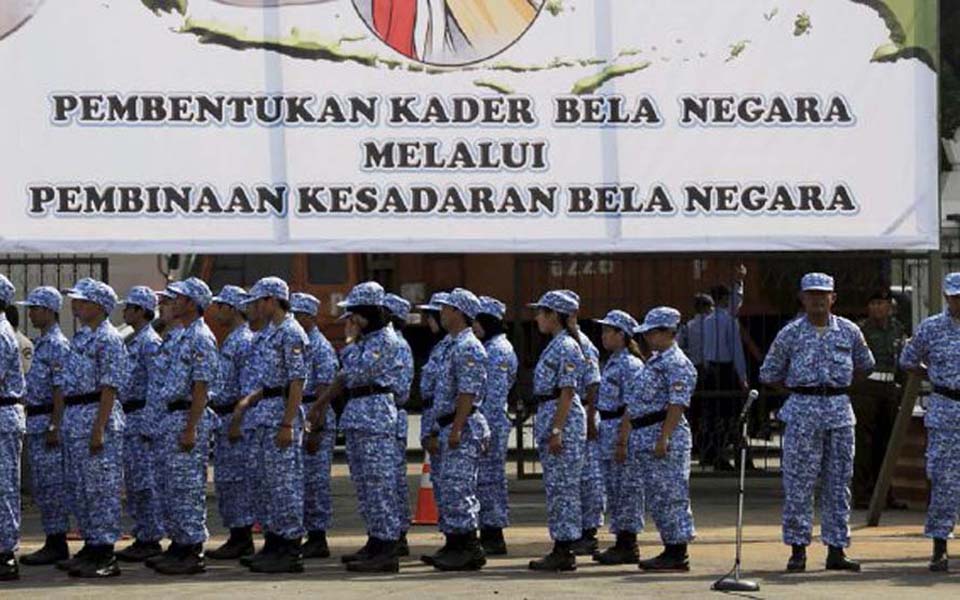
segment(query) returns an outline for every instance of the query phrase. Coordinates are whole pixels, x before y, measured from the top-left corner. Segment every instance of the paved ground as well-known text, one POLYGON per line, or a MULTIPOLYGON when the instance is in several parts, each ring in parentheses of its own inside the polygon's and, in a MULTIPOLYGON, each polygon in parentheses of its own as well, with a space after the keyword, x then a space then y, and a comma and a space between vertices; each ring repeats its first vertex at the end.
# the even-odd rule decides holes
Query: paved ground
MULTIPOLYGON (((694 478, 694 508, 700 538, 691 548, 692 570, 689 574, 646 575, 631 567, 602 567, 584 560, 576 573, 553 575, 534 574, 525 569, 529 559, 548 551, 541 481, 510 481, 514 526, 507 531, 510 557, 490 560, 483 572, 468 574, 443 574, 420 564, 416 557, 438 546, 441 538, 432 527, 414 527, 410 537, 414 556, 404 562, 397 576, 357 576, 344 572, 336 557, 363 543, 361 523, 355 513, 354 498, 344 465, 336 465, 334 490, 337 525, 330 538, 335 558, 325 561, 309 561, 305 574, 285 577, 256 575, 229 563, 211 563, 206 574, 189 578, 171 578, 158 575, 141 566, 124 568, 123 576, 104 582, 79 582, 50 567, 22 568, 22 581, 0 586, 0 598, 94 597, 118 592, 129 598, 189 595, 194 598, 221 597, 285 597, 318 594, 326 598, 417 597, 514 598, 547 599, 563 597, 710 598, 709 585, 731 567, 734 549, 735 481, 727 479, 694 478)), ((864 528, 864 513, 854 514, 854 546, 851 553, 865 562, 863 574, 831 574, 822 571, 823 548, 812 546, 809 559, 810 572, 799 577, 781 574, 789 550, 779 542, 779 510, 781 494, 778 479, 759 478, 748 481, 747 524, 745 535, 745 575, 761 582, 760 598, 902 598, 907 594, 918 594, 917 598, 960 598, 960 560, 955 565, 955 573, 944 576, 926 572, 929 542, 921 536, 923 514, 916 512, 892 512, 885 514, 882 528, 864 528)), ((31 551, 43 543, 36 512, 26 507, 24 550, 31 551)), ((652 528, 641 537, 643 554, 650 556, 658 552, 658 538, 652 528)), ((210 509, 213 544, 225 538, 211 498, 210 509)), ((411 493, 415 498, 418 468, 410 465, 411 493)))

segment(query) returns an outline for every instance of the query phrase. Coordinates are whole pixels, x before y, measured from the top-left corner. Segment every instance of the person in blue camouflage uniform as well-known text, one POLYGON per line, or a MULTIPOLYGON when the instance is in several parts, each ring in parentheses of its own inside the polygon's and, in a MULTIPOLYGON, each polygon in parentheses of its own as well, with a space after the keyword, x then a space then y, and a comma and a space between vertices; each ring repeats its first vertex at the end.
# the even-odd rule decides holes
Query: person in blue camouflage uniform
POLYGON ((26 389, 16 336, 4 313, 6 307, 13 303, 16 292, 15 286, 4 276, 0 274, 0 581, 19 579, 18 565, 14 555, 20 545, 20 460, 23 436, 26 429, 26 418, 22 404, 26 389))
POLYGON ((620 513, 620 507, 624 500, 620 489, 624 466, 614 458, 621 425, 625 413, 628 394, 637 389, 637 383, 644 367, 638 347, 633 339, 634 332, 640 326, 630 314, 620 310, 612 310, 604 318, 596 321, 602 326, 602 340, 604 347, 610 354, 604 368, 596 407, 599 419, 598 445, 607 509, 611 517, 610 531, 617 537, 615 545, 593 556, 598 563, 609 565, 638 563, 639 557, 637 534, 643 530, 643 493, 636 493, 627 504, 635 512, 626 519, 620 513))
POLYGON ((306 333, 290 312, 290 297, 288 285, 278 277, 264 277, 253 286, 244 302, 267 321, 265 328, 256 335, 251 367, 259 375, 258 389, 241 400, 236 407, 230 434, 232 440, 241 439, 246 411, 251 405, 256 405, 256 411, 252 416, 257 423, 255 448, 257 476, 262 491, 261 498, 266 504, 262 522, 267 542, 262 550, 249 561, 250 571, 268 573, 303 572, 303 561, 301 543, 304 532, 304 485, 303 444, 304 424, 301 407, 308 370, 306 356, 309 341, 306 333))
MULTIPOLYGON (((336 416, 332 407, 328 407, 323 430, 311 432, 304 441, 304 525, 309 537, 302 550, 304 558, 328 558, 330 554, 326 536, 332 522, 331 472, 336 436, 336 416)), ((303 416, 307 414, 318 397, 333 381, 339 365, 335 349, 319 329, 318 320, 320 301, 310 294, 294 293, 291 297, 291 311, 308 335, 307 374, 303 397, 303 416)))
POLYGON ((552 338, 538 360, 534 373, 533 394, 538 406, 534 421, 534 436, 543 470, 549 531, 555 547, 544 559, 531 561, 528 568, 539 571, 571 571, 576 569, 576 559, 571 546, 582 537, 582 510, 580 489, 586 436, 586 416, 578 391, 586 361, 578 340, 568 328, 569 316, 579 311, 579 303, 570 294, 560 291, 549 291, 529 307, 537 309, 536 322, 540 332, 552 338))
POLYGON ((384 289, 376 282, 364 282, 354 287, 339 307, 347 310, 347 328, 354 340, 341 351, 341 369, 332 383, 313 406, 309 415, 310 429, 324 428, 327 409, 333 398, 345 393, 347 403, 340 420, 340 428, 345 432, 347 455, 351 478, 356 488, 360 513, 365 522, 368 534, 368 541, 358 552, 341 557, 350 572, 398 572, 399 564, 396 549, 401 530, 396 508, 396 452, 397 410, 395 398, 397 379, 402 376, 401 343, 395 331, 390 327, 384 307, 384 289))
POLYGON ((642 527, 642 508, 649 509, 665 548, 659 556, 639 562, 639 569, 646 571, 689 571, 687 545, 696 536, 689 494, 692 437, 689 425, 684 415, 696 387, 697 371, 675 341, 680 323, 680 312, 673 308, 660 306, 649 311, 636 331, 643 335, 653 354, 637 377, 625 383, 624 402, 627 410, 622 420, 615 458, 624 463, 620 487, 616 523, 626 531, 639 531, 642 527))
POLYGON ((34 354, 30 369, 26 376, 26 427, 25 450, 27 454, 32 495, 39 509, 46 538, 44 546, 36 552, 20 557, 23 565, 40 565, 53 564, 69 557, 66 535, 69 528, 69 509, 65 495, 64 468, 60 426, 63 409, 62 392, 53 384, 53 375, 68 358, 70 350, 69 342, 60 329, 59 316, 62 306, 62 295, 53 287, 38 287, 29 294, 26 301, 16 303, 28 307, 29 320, 41 333, 34 341, 34 354))
POLYGON ((212 299, 213 317, 226 333, 218 357, 219 393, 210 406, 218 418, 213 456, 214 466, 214 478, 219 511, 224 527, 229 528, 230 535, 225 543, 207 553, 207 557, 217 560, 234 560, 253 554, 254 548, 252 533, 254 518, 254 503, 255 471, 251 467, 253 452, 253 430, 244 430, 239 440, 231 441, 229 435, 233 412, 239 399, 254 391, 251 361, 253 335, 241 306, 247 292, 239 286, 227 285, 212 299))
POLYGON ((477 484, 480 455, 489 441, 490 433, 486 420, 478 410, 483 399, 482 392, 485 386, 487 355, 472 329, 472 322, 480 308, 479 299, 470 291, 458 287, 450 292, 441 304, 441 323, 453 340, 438 375, 434 400, 435 418, 434 429, 437 433, 442 468, 436 471, 436 479, 441 482, 438 505, 442 507, 439 526, 446 539, 444 550, 433 555, 433 566, 439 570, 452 571, 480 569, 485 563, 485 555, 477 537, 480 507, 477 495, 477 484))
POLYGON ((506 464, 511 425, 508 413, 508 402, 510 393, 516 382, 518 363, 516 354, 504 331, 504 319, 506 307, 500 300, 487 296, 480 296, 480 308, 474 323, 474 332, 481 341, 487 354, 487 380, 480 409, 490 428, 491 436, 488 451, 480 456, 477 493, 480 503, 480 541, 487 556, 504 555, 508 552, 502 530, 509 525, 509 506, 506 464))
POLYGON ((860 571, 860 564, 846 557, 844 549, 850 545, 849 522, 851 494, 849 487, 853 475, 854 431, 855 419, 848 392, 855 374, 864 375, 874 368, 874 359, 860 329, 850 321, 830 313, 836 299, 833 277, 822 273, 809 273, 801 279, 802 300, 806 314, 788 324, 777 335, 759 372, 762 383, 788 390, 790 394, 778 417, 785 423, 782 471, 785 496, 783 515, 783 541, 793 549, 786 569, 792 573, 806 569, 806 548, 811 542, 813 523, 813 498, 815 485, 820 478, 821 539, 829 547, 826 569, 860 571))
POLYGON ((398 556, 408 556, 410 552, 407 540, 407 534, 411 520, 406 455, 408 431, 408 416, 404 407, 408 402, 414 377, 414 359, 412 349, 402 333, 406 325, 411 307, 410 302, 395 294, 386 294, 384 303, 392 325, 396 332, 401 343, 401 359, 403 368, 397 382, 396 398, 398 410, 396 435, 398 450, 396 468, 397 512, 401 525, 401 533, 398 543, 397 552, 398 556))
POLYGON ((146 409, 149 380, 154 375, 153 366, 162 340, 151 324, 156 315, 157 303, 155 292, 146 286, 136 286, 130 290, 124 304, 123 319, 134 331, 127 340, 128 370, 118 396, 125 416, 123 455, 127 510, 134 523, 133 529, 134 543, 117 553, 118 560, 132 562, 141 562, 162 552, 160 542, 164 535, 161 501, 156 480, 154 455, 157 451, 153 437, 149 435, 151 414, 146 409))
POLYGON ((57 566, 75 577, 96 578, 120 575, 120 570, 113 548, 121 532, 122 438, 124 417, 116 395, 125 382, 127 358, 123 340, 108 318, 118 300, 115 291, 103 282, 87 279, 68 291, 73 313, 82 325, 73 337, 70 355, 54 376, 54 384, 63 391, 65 408, 61 423, 68 502, 74 507, 84 546, 74 558, 59 562, 57 566))
POLYGON ((946 572, 948 568, 947 540, 952 536, 960 508, 960 357, 960 271, 945 276, 943 287, 946 306, 942 313, 927 318, 919 326, 915 334, 902 351, 900 361, 902 367, 930 380, 933 385, 933 392, 927 401, 927 410, 924 418, 928 436, 926 462, 927 475, 931 483, 931 494, 925 526, 925 535, 933 540, 933 551, 929 569, 935 572, 946 572))

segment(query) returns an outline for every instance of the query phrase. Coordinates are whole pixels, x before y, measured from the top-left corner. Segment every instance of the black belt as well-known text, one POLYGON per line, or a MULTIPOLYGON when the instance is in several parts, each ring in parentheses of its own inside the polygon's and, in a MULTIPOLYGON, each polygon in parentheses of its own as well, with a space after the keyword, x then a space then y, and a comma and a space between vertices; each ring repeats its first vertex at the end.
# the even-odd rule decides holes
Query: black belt
POLYGON ((64 402, 66 406, 73 406, 93 404, 99 403, 102 395, 98 392, 89 393, 65 397, 64 402))
POLYGON ((625 413, 625 406, 621 406, 621 407, 613 411, 609 411, 598 409, 601 420, 613 420, 621 418, 625 413))
POLYGON ((146 404, 146 400, 135 400, 122 403, 121 406, 125 414, 133 413, 145 408, 146 404))
POLYGON ((533 400, 536 404, 540 404, 555 400, 559 398, 561 394, 561 388, 555 388, 548 394, 533 395, 533 400))
POLYGON ((168 412, 174 412, 186 410, 190 409, 192 405, 192 400, 177 400, 172 402, 168 403, 166 407, 168 412))
POLYGON ((0 407, 12 406, 16 406, 22 403, 22 398, 6 397, 0 397, 0 407))
POLYGON ((653 413, 649 413, 633 419, 631 419, 631 424, 633 429, 641 429, 665 421, 668 411, 662 410, 653 413))
POLYGON ((288 396, 289 392, 289 385, 281 387, 267 387, 263 388, 262 393, 263 399, 276 398, 284 398, 288 396))
POLYGON ((36 416, 47 415, 52 414, 54 408, 53 404, 46 404, 44 405, 35 405, 33 406, 29 405, 25 406, 26 412, 27 417, 36 416))
POLYGON ((791 387, 787 389, 792 393, 802 395, 829 397, 845 395, 849 394, 849 387, 840 387, 842 388, 825 386, 808 386, 804 387, 791 387))
POLYGON ((382 394, 393 394, 393 389, 379 385, 368 385, 366 386, 360 386, 346 389, 345 394, 347 400, 351 400, 382 394))
POLYGON ((214 405, 210 406, 214 413, 221 416, 232 414, 238 402, 233 402, 228 404, 214 405))
MULTIPOLYGON (((437 423, 441 428, 446 427, 452 424, 455 420, 456 412, 441 416, 437 418, 437 423)), ((471 407, 470 416, 476 412, 476 407, 471 407)))
POLYGON ((934 385, 933 388, 934 393, 945 397, 955 401, 960 401, 960 390, 957 390, 941 386, 934 385))

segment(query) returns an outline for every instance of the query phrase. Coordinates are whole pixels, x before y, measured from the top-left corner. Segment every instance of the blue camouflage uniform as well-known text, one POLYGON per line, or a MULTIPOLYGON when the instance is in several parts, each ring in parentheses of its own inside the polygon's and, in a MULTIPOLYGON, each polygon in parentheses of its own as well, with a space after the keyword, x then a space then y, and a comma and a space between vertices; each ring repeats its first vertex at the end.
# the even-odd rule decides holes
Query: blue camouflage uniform
MULTIPOLYGON (((555 335, 541 355, 535 368, 533 392, 539 402, 534 421, 534 438, 538 446, 546 495, 548 521, 551 538, 559 542, 571 542, 581 538, 583 520, 580 487, 583 466, 586 435, 586 416, 578 391, 585 361, 579 342, 564 329, 555 335), (570 388, 574 391, 572 404, 562 431, 562 451, 558 456, 549 452, 549 440, 560 393, 562 388, 570 388)), ((554 291, 547 293, 531 307, 551 309, 566 316, 575 312, 580 308, 570 296, 554 291)))
MULTIPOLYGON (((70 350, 69 342, 62 332, 58 324, 54 323, 34 340, 34 357, 29 371, 26 375, 26 390, 25 401, 27 414, 25 443, 33 498, 39 509, 43 528, 46 535, 58 535, 68 532, 70 508, 67 503, 64 476, 63 443, 52 447, 46 444, 46 434, 53 408, 54 375, 67 360, 70 350)), ((58 290, 51 287, 39 287, 32 291, 24 302, 17 303, 23 306, 45 308, 58 314, 62 306, 62 298, 58 290)))
MULTIPOLYGON (((211 401, 211 407, 219 418, 215 439, 213 458, 218 507, 224 527, 234 529, 252 526, 255 520, 254 509, 255 469, 252 469, 254 432, 250 429, 243 429, 241 440, 229 441, 229 433, 236 403, 255 389, 249 374, 252 370, 251 359, 254 335, 247 323, 242 323, 227 334, 219 351, 218 360, 219 395, 211 401)), ((241 311, 241 303, 246 295, 245 289, 227 284, 211 302, 228 306, 241 311)))
MULTIPOLYGON (((487 354, 472 330, 468 327, 452 337, 452 342, 438 376, 434 400, 436 418, 434 428, 438 436, 442 468, 436 471, 436 478, 440 481, 438 502, 440 519, 439 528, 445 534, 460 534, 475 531, 479 526, 480 503, 477 494, 478 471, 481 451, 489 441, 490 433, 486 420, 478 409, 482 403, 486 377, 487 354), (450 448, 448 444, 459 399, 462 394, 473 395, 473 410, 462 429, 460 442, 457 448, 450 448)), ((452 291, 442 303, 453 307, 472 319, 480 308, 479 301, 470 291, 458 288, 452 291)))
MULTIPOLYGON (((946 308, 942 313, 925 319, 919 326, 914 336, 903 349, 900 359, 901 366, 906 369, 926 368, 928 377, 935 388, 927 401, 925 420, 928 435, 926 461, 927 476, 931 483, 931 494, 925 527, 925 536, 943 540, 952 537, 960 508, 960 358, 960 318, 952 316, 946 308)), ((951 273, 945 278, 944 291, 947 296, 960 295, 960 273, 951 273)))
MULTIPOLYGON (((341 351, 341 373, 349 399, 340 420, 340 428, 345 432, 347 455, 351 478, 357 491, 359 511, 364 520, 369 537, 390 542, 398 541, 402 528, 396 509, 397 419, 397 407, 393 396, 397 387, 397 379, 403 371, 400 340, 393 327, 385 327, 365 334, 341 351)), ((357 306, 384 306, 384 289, 376 282, 366 282, 355 286, 339 306, 347 310, 357 306)))
MULTIPOLYGON (((597 410, 600 421, 598 435, 598 446, 607 510, 611 516, 610 532, 616 534, 622 531, 636 533, 643 531, 643 520, 644 506, 642 489, 632 495, 625 505, 621 488, 624 466, 615 460, 615 452, 622 418, 626 410, 628 398, 639 391, 638 383, 644 368, 643 361, 624 348, 610 355, 604 367, 597 402, 597 410), (628 512, 625 519, 621 512, 621 504, 628 512)), ((600 324, 618 329, 624 332, 629 340, 638 326, 636 320, 624 311, 615 310, 609 312, 605 318, 597 321, 600 324)), ((639 398, 632 398, 635 403, 639 403, 639 398)))
MULTIPOLYGON (((99 411, 99 397, 104 388, 122 389, 127 371, 125 347, 122 338, 107 318, 95 330, 82 326, 74 335, 70 354, 60 370, 54 373, 54 385, 61 388, 67 405, 61 423, 68 504, 74 508, 79 527, 86 543, 92 546, 114 545, 121 533, 122 435, 125 421, 119 402, 114 402, 104 430, 102 449, 94 454, 90 449, 91 433, 99 411)), ((86 280, 85 285, 79 284, 68 293, 69 298, 97 303, 108 316, 116 306, 117 298, 112 288, 99 281, 86 280)))
MULTIPOLYGON (((19 548, 20 527, 20 461, 23 435, 25 431, 26 421, 22 401, 26 390, 19 349, 14 331, 4 314, 0 310, 0 405, 0 471, 0 554, 11 554, 19 548)), ((16 287, 4 276, 0 274, 0 301, 12 305, 16 287)))
MULTIPOLYGON (((480 456, 478 479, 478 495, 480 503, 480 528, 506 528, 509 524, 509 505, 506 465, 511 424, 508 414, 508 397, 516 382, 518 366, 518 360, 513 347, 505 334, 499 334, 484 342, 484 348, 487 354, 486 372, 487 380, 480 409, 489 426, 491 435, 488 451, 480 456)), ((495 298, 481 296, 479 314, 487 314, 502 321, 505 315, 506 306, 495 298)))
MULTIPOLYGON (((397 416, 397 430, 396 435, 398 451, 396 469, 397 509, 403 534, 408 530, 411 519, 406 457, 408 430, 408 416, 404 407, 408 402, 414 377, 414 361, 412 349, 402 333, 398 331, 397 336, 401 344, 401 352, 400 356, 403 367, 397 379, 397 386, 395 397, 398 409, 397 416)), ((407 300, 395 294, 386 294, 384 302, 387 311, 394 317, 407 321, 411 306, 407 300)))
MULTIPOLYGON (((206 522, 206 477, 211 438, 215 423, 215 415, 209 407, 218 398, 217 348, 216 339, 202 317, 198 317, 185 326, 171 349, 166 367, 169 377, 164 378, 158 394, 163 406, 157 443, 163 463, 159 476, 165 532, 172 542, 181 546, 192 546, 204 543, 208 537, 206 522), (186 452, 180 447, 180 439, 188 424, 195 383, 207 383, 207 405, 196 426, 195 446, 186 452)), ((165 292, 186 297, 204 311, 213 297, 206 283, 194 277, 183 281, 171 283, 165 292)))
MULTIPOLYGON (((257 404, 256 420, 257 428, 255 445, 257 478, 261 492, 260 497, 265 504, 262 523, 264 530, 287 540, 300 540, 304 534, 304 508, 303 415, 299 410, 292 423, 293 442, 283 449, 277 445, 276 438, 282 424, 288 398, 289 386, 296 381, 306 382, 308 371, 306 356, 308 345, 308 335, 290 313, 278 324, 271 322, 256 335, 251 367, 257 372, 263 397, 257 404)), ((289 300, 289 290, 286 282, 276 277, 267 277, 258 281, 251 289, 245 304, 267 297, 289 300)))
MULTIPOLYGON (((423 406, 420 423, 421 446, 425 446, 427 440, 433 432, 435 418, 434 399, 438 374, 445 360, 445 355, 452 342, 452 336, 446 335, 436 343, 428 355, 428 359, 421 369, 420 384, 420 393, 423 406)), ((432 295, 429 303, 425 305, 418 305, 418 309, 439 312, 441 308, 439 302, 446 299, 447 292, 439 292, 432 295)), ((439 454, 429 456, 431 473, 436 472, 440 469, 442 459, 439 454)), ((438 483, 435 477, 431 477, 435 497, 440 493, 437 487, 438 483)))
MULTIPOLYGON (((309 532, 328 530, 332 525, 331 470, 336 438, 336 416, 333 407, 328 405, 319 447, 314 454, 304 449, 304 527, 309 532)), ((336 350, 316 326, 307 332, 308 346, 306 361, 307 375, 304 387, 302 414, 306 417, 321 388, 328 386, 333 382, 339 365, 336 350)), ((316 317, 320 304, 319 300, 308 294, 296 293, 291 295, 291 310, 296 313, 306 313, 316 317)))
MULTIPOLYGON (((843 548, 849 547, 850 483, 853 471, 854 435, 855 418, 848 394, 829 395, 792 392, 778 416, 786 425, 783 441, 783 457, 782 470, 785 495, 783 515, 783 542, 788 545, 810 545, 812 536, 814 489, 820 477, 821 538, 825 545, 843 548)), ((849 320, 831 314, 827 328, 821 332, 804 316, 788 324, 777 335, 760 369, 760 380, 767 384, 783 382, 787 388, 849 388, 855 371, 870 371, 874 366, 874 359, 859 328, 849 320)), ((803 291, 833 291, 833 279, 823 274, 808 274, 802 279, 803 291)))
MULTIPOLYGON (((663 421, 632 429, 629 437, 626 462, 622 475, 617 523, 625 531, 641 531, 643 524, 638 504, 640 498, 653 519, 664 545, 686 544, 696 536, 689 495, 692 439, 689 425, 684 415, 670 436, 666 456, 660 459, 653 453, 663 427, 663 421)), ((627 388, 624 399, 630 420, 667 410, 671 405, 689 408, 698 373, 692 363, 675 342, 669 349, 654 354, 633 382, 626 382, 627 388)), ((680 323, 680 313, 673 308, 661 307, 650 310, 638 330, 640 334, 662 326, 677 330, 680 323)))
MULTIPOLYGON (((134 523, 133 534, 136 539, 143 542, 157 542, 164 537, 161 500, 154 467, 156 450, 153 438, 150 434, 152 414, 146 409, 149 379, 155 376, 153 368, 162 340, 151 325, 147 324, 128 338, 126 345, 128 359, 126 379, 118 394, 125 416, 123 457, 127 510, 134 523)), ((138 286, 131 289, 124 304, 140 307, 151 312, 156 312, 156 296, 150 288, 138 286)))

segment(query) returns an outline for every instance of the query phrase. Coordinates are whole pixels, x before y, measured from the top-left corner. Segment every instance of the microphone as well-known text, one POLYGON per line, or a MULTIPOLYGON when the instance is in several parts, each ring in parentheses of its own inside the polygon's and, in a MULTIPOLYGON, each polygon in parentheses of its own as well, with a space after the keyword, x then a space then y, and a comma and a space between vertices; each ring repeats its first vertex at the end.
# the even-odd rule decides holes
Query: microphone
POLYGON ((746 402, 741 412, 739 419, 741 422, 745 420, 752 407, 753 403, 757 400, 759 396, 759 392, 755 389, 751 389, 748 394, 746 402))

